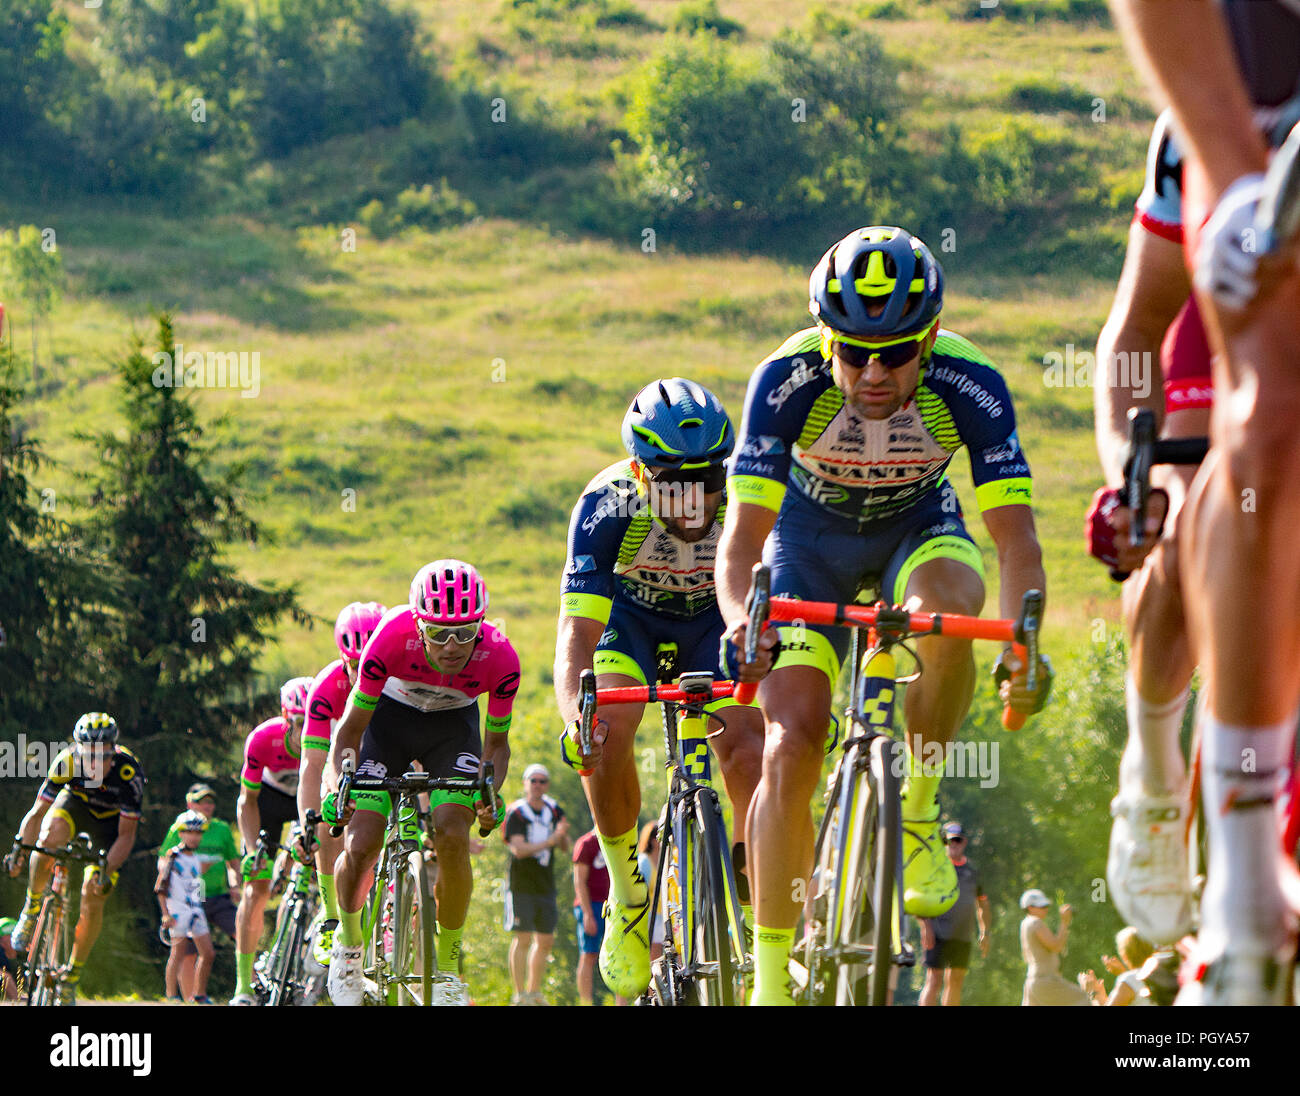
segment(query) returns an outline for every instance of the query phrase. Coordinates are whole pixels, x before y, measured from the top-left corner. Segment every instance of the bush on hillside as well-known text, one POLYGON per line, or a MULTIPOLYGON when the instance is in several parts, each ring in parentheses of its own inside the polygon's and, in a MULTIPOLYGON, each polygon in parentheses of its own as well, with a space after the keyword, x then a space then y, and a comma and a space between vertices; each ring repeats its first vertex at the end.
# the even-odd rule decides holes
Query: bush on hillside
POLYGON ((744 25, 721 14, 716 0, 689 0, 678 5, 669 22, 669 29, 686 34, 710 33, 720 38, 726 38, 744 35, 744 25))
POLYGON ((670 219, 683 216, 723 222, 751 223, 787 218, 798 212, 799 180, 811 169, 804 129, 793 121, 790 103, 768 78, 712 45, 696 39, 673 41, 638 72, 631 85, 631 101, 623 121, 634 151, 616 153, 625 185, 657 214, 670 219))
POLYGON ((408 228, 416 227, 431 230, 466 222, 478 214, 473 202, 461 196, 447 184, 447 179, 441 178, 436 189, 430 183, 418 188, 409 186, 387 205, 377 198, 362 208, 359 214, 360 221, 376 238, 383 239, 408 228))

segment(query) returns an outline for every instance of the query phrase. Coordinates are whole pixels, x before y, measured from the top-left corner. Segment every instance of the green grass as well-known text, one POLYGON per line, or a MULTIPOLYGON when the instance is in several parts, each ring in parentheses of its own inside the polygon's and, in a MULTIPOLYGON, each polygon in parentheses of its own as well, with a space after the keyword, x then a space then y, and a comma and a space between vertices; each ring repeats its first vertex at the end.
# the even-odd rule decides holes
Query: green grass
MULTIPOLYGON (((121 354, 132 329, 150 334, 152 308, 175 309, 177 338, 189 349, 258 351, 262 392, 250 400, 228 390, 199 393, 219 460, 251 462, 250 505, 276 542, 231 550, 230 557, 251 579, 298 583, 302 602, 324 626, 282 629, 262 661, 269 676, 314 672, 334 656, 330 623, 340 604, 353 599, 401 603, 416 567, 437 556, 462 556, 478 563, 491 588, 492 610, 522 654, 523 673, 508 793, 515 795, 523 765, 541 758, 551 765, 559 800, 582 821, 587 817, 577 779, 554 762, 558 723, 549 687, 567 515, 588 477, 623 454, 617 429, 629 397, 655 376, 686 375, 714 388, 738 419, 749 372, 790 332, 806 324, 806 271, 829 241, 809 240, 799 263, 731 253, 723 239, 711 254, 683 254, 661 233, 655 254, 641 252, 641 225, 628 224, 626 239, 584 239, 518 212, 432 232, 414 228, 381 242, 359 230, 356 251, 344 251, 341 234, 375 185, 362 158, 367 139, 347 139, 267 169, 231 207, 190 214, 118 201, 20 207, 0 197, 0 224, 55 225, 70 289, 50 321, 56 364, 42 367, 42 396, 23 406, 28 423, 58 462, 34 486, 55 488, 64 516, 75 511, 73 471, 94 461, 73 431, 113 425, 115 394, 105 361, 121 354)), ((1041 112, 1078 134, 1098 156, 1096 177, 1115 224, 1052 255, 1051 273, 1026 277, 1015 264, 941 252, 950 276, 945 324, 972 339, 999 363, 1018 406, 1022 442, 1034 468, 1037 520, 1049 577, 1046 646, 1065 673, 1088 651, 1096 620, 1113 632, 1118 621, 1117 589, 1082 550, 1083 516, 1098 475, 1091 430, 1091 390, 1045 388, 1043 355, 1092 348, 1108 307, 1129 204, 1138 190, 1148 115, 1115 33, 1094 22, 965 21, 932 4, 889 8, 870 28, 916 65, 908 81, 914 115, 1001 124, 1009 110, 1041 112), (1094 94, 1124 106, 1096 125, 1082 108, 1094 94), (1056 76, 1062 56, 1071 62, 1068 86, 1056 76)), ((612 24, 590 28, 598 52, 562 55, 540 38, 522 46, 499 4, 485 25, 480 1, 418 2, 445 53, 470 57, 481 34, 512 54, 510 81, 535 93, 616 120, 613 82, 657 48, 664 34, 653 26, 612 24)), ((506 853, 495 837, 482 857, 468 939, 479 1001, 503 1001, 507 993, 499 894, 506 853)), ((776 0, 722 0, 721 12, 745 25, 734 49, 757 52, 781 27, 802 24, 812 7, 776 0)), ((989 612, 996 606, 996 561, 975 512, 965 457, 958 457, 953 475, 989 571, 989 612)), ((452 178, 452 186, 490 215, 502 197, 452 178)), ((660 777, 646 775, 646 816, 663 800, 660 777)), ((564 1000, 570 976, 561 962, 552 966, 553 992, 564 1000)), ((664 23, 664 5, 643 0, 634 5, 654 23, 664 23)), ((22 309, 11 304, 21 354, 28 342, 22 309)), ((548 184, 562 192, 582 177, 568 174, 548 184)), ((658 750, 650 721, 638 748, 658 750)), ((561 911, 568 907, 568 871, 561 867, 561 911)))

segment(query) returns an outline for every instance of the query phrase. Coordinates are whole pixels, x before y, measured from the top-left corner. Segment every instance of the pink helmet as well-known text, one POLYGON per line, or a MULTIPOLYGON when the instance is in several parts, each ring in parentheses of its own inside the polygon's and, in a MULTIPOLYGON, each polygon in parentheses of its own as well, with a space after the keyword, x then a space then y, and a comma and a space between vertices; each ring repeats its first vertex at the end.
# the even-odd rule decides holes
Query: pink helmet
POLYGON ((282 710, 290 715, 305 715, 308 695, 314 678, 302 676, 293 678, 283 684, 280 693, 282 710))
POLYGON ((482 620, 485 616, 488 604, 488 596, 484 582, 474 567, 460 560, 442 559, 427 564, 418 571, 411 583, 409 598, 413 613, 418 619, 440 624, 467 624, 482 620))
POLYGON ((335 641, 341 656, 347 659, 358 659, 366 643, 378 625, 380 620, 386 611, 386 607, 377 602, 362 603, 355 601, 344 608, 338 616, 334 632, 335 641))

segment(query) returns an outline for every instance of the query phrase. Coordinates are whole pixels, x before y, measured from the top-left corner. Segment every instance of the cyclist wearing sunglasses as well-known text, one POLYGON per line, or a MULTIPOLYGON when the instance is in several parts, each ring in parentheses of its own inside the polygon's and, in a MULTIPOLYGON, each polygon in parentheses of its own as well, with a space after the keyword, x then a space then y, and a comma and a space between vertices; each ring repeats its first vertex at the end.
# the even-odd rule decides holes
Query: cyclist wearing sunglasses
MULTIPOLYGON (((77 833, 88 833, 95 849, 107 849, 105 880, 94 865, 84 875, 79 916, 70 965, 59 980, 62 999, 72 1004, 80 975, 101 930, 105 902, 117 880, 119 870, 133 848, 142 811, 145 777, 139 761, 132 752, 117 743, 119 731, 114 718, 102 712, 85 713, 75 724, 72 746, 57 755, 31 809, 22 821, 17 837, 20 842, 48 848, 64 847, 77 833)), ((29 882, 24 908, 11 937, 12 947, 22 955, 27 949, 53 868, 52 858, 33 852, 29 859, 29 882)), ((23 860, 15 848, 4 860, 11 877, 19 875, 23 860)))
POLYGON ((302 733, 311 678, 303 676, 287 680, 280 690, 281 714, 259 724, 249 735, 245 745, 240 794, 237 804, 237 825, 241 838, 243 891, 236 918, 237 984, 230 1005, 254 1006, 253 970, 263 925, 263 913, 269 897, 273 858, 267 857, 254 873, 259 831, 264 829, 278 842, 285 825, 296 819, 302 733))
MULTIPOLYGON (((565 759, 572 767, 591 770, 584 784, 611 881, 599 962, 603 978, 617 996, 638 997, 649 983, 648 882, 639 871, 636 853, 641 796, 633 745, 644 706, 623 704, 602 710, 589 757, 580 757, 576 729, 580 674, 594 668, 599 688, 643 684, 656 680, 659 645, 672 643, 680 654, 679 670, 710 670, 727 677, 717 658, 723 623, 715 597, 714 566, 726 505, 724 462, 734 447, 734 428, 717 396, 695 383, 676 378, 652 382, 635 397, 623 422, 622 437, 630 459, 611 465, 589 483, 573 512, 563 582, 554 677, 557 703, 568 728, 562 737, 565 759)), ((735 812, 734 852, 740 901, 749 907, 743 839, 747 807, 761 768, 762 722, 759 711, 725 698, 712 708, 729 707, 712 741, 735 812)))
MULTIPOLYGON (((307 697, 297 798, 300 824, 306 834, 306 813, 311 810, 320 811, 322 777, 334 728, 343 715, 347 699, 357 680, 362 650, 387 610, 382 604, 353 602, 340 611, 333 634, 340 657, 321 670, 313 681, 307 697)), ((332 837, 328 825, 317 826, 315 855, 322 901, 313 933, 313 954, 321 966, 328 966, 338 914, 334 880, 335 863, 343 848, 341 838, 332 837)))
MULTIPOLYGON (((960 335, 938 328, 944 285, 941 267, 923 242, 896 227, 873 226, 855 231, 828 250, 810 277, 810 309, 818 324, 792 336, 752 376, 729 486, 731 502, 719 554, 718 597, 728 623, 731 655, 742 641, 751 568, 761 558, 770 566, 772 595, 835 602, 852 602, 863 586, 878 583, 884 600, 940 612, 978 615, 985 601, 981 554, 968 533, 946 470, 958 449, 968 448, 978 504, 1001 561, 1001 616, 1016 617, 1025 591, 1046 586, 1032 514, 1030 470, 1019 443, 1010 394, 992 362, 960 335)), ((811 878, 814 835, 809 804, 821 774, 824 730, 849 633, 841 628, 782 626, 780 664, 758 692, 768 724, 762 777, 749 814, 750 858, 757 894, 755 1003, 791 1003, 785 963, 800 909, 796 880, 811 878)), ((910 746, 952 741, 973 696, 975 668, 970 643, 927 636, 916 643, 927 673, 905 694, 910 766, 903 800, 906 909, 918 918, 942 915, 958 897, 958 881, 939 834, 938 773, 923 771, 910 746)), ((1037 711, 1046 700, 1051 671, 1045 666, 1035 695, 1007 683, 1007 697, 1019 712, 1037 711)), ((1020 668, 1008 647, 994 669, 999 682, 1020 668)))
MULTIPOLYGON (((519 658, 504 633, 485 621, 489 595, 477 569, 460 560, 442 559, 423 566, 410 584, 410 603, 386 612, 360 654, 360 672, 330 746, 322 813, 327 823, 347 822, 344 850, 336 866, 335 883, 340 919, 330 960, 329 993, 335 1005, 360 1004, 363 996, 361 912, 373 867, 378 860, 390 807, 388 793, 357 791, 339 809, 336 796, 342 759, 355 757, 357 777, 399 776, 417 762, 434 778, 475 778, 485 760, 493 762, 497 787, 505 785, 510 753, 508 735, 520 675, 519 658), (486 735, 481 740, 477 697, 487 693, 486 735)), ((438 863, 436 883, 438 970, 459 972, 461 940, 473 886, 469 848, 471 821, 488 831, 501 822, 505 808, 494 809, 475 794, 436 791, 430 795, 438 863)), ((467 986, 453 973, 439 979, 434 988, 434 1004, 468 1005, 467 986)))

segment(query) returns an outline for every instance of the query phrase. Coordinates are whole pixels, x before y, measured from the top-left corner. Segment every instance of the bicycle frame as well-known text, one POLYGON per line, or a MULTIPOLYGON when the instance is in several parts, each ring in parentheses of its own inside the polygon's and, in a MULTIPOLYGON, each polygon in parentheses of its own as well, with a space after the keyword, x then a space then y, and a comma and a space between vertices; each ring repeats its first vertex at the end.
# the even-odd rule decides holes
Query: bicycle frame
POLYGON ((662 908, 667 907, 664 949, 667 997, 674 1003, 683 1003, 691 987, 701 987, 707 995, 708 980, 724 978, 729 969, 739 997, 739 983, 750 970, 745 948, 743 924, 726 828, 712 770, 706 702, 731 695, 733 685, 728 682, 714 683, 712 673, 682 674, 678 688, 649 687, 609 688, 591 692, 602 703, 639 703, 660 701, 668 790, 666 821, 649 907, 647 933, 652 936, 662 908), (710 889, 721 879, 721 911, 726 923, 726 944, 731 953, 727 963, 702 955, 699 945, 702 926, 697 920, 698 896, 695 891, 699 871, 711 869, 695 858, 711 856, 710 850, 700 847, 697 835, 710 829, 706 817, 713 817, 720 846, 714 853, 721 859, 710 889))

